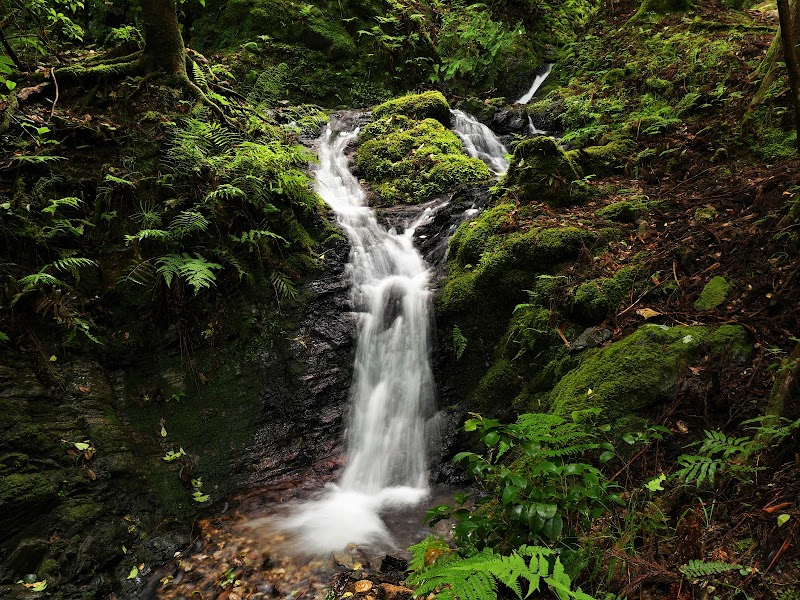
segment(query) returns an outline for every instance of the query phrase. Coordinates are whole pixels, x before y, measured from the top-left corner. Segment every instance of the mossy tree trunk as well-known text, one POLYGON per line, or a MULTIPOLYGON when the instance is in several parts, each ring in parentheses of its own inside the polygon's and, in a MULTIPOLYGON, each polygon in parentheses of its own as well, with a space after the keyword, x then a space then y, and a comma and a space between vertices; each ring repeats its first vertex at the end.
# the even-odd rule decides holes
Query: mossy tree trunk
MULTIPOLYGON (((796 142, 799 153, 800 151, 800 67, 795 46, 796 41, 792 20, 792 12, 790 8, 788 0, 777 0, 780 24, 780 32, 791 91, 795 117, 795 124, 797 132, 797 138, 796 142)), ((796 6, 800 4, 799 1, 796 6)))
MULTIPOLYGON (((749 111, 751 112, 760 106, 776 77, 776 65, 784 60, 784 56, 782 42, 781 30, 779 29, 769 48, 767 53, 755 73, 755 77, 762 79, 758 89, 749 106, 749 111)), ((800 37, 800 0, 793 0, 790 2, 791 26, 795 43, 800 37)))
POLYGON ((141 61, 146 72, 157 74, 161 72, 171 76, 186 77, 186 51, 178 23, 175 0, 140 0, 142 12, 142 20, 145 43, 141 61))

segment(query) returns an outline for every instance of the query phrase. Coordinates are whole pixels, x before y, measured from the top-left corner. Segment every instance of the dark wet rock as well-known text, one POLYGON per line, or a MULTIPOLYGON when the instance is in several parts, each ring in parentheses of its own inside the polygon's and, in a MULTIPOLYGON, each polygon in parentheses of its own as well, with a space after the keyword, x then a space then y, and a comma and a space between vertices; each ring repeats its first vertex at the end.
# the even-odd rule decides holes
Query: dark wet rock
POLYGON ((529 131, 528 113, 524 107, 519 105, 515 105, 506 107, 496 112, 488 124, 489 127, 499 135, 505 135, 518 134, 527 135, 529 131))
POLYGON ((388 577, 401 581, 404 579, 406 570, 408 567, 409 561, 401 557, 390 555, 386 555, 381 562, 379 572, 388 577))
POLYGON ((609 340, 612 336, 612 331, 607 328, 590 327, 584 330, 570 345, 570 353, 577 353, 587 349, 597 347, 609 340))
POLYGON ((313 465, 326 465, 328 472, 341 452, 343 418, 346 413, 352 372, 353 339, 356 323, 349 306, 349 284, 344 272, 350 250, 347 242, 342 240, 326 251, 324 271, 306 286, 311 295, 285 356, 266 354, 262 366, 269 374, 259 395, 261 406, 260 425, 247 457, 250 483, 257 484, 272 482, 291 476, 313 465))
POLYGON ((414 234, 415 243, 426 262, 434 269, 434 286, 438 286, 438 282, 444 274, 444 268, 449 240, 459 224, 475 215, 488 204, 490 182, 481 182, 465 185, 453 192, 446 204, 436 209, 430 221, 418 227, 414 234))

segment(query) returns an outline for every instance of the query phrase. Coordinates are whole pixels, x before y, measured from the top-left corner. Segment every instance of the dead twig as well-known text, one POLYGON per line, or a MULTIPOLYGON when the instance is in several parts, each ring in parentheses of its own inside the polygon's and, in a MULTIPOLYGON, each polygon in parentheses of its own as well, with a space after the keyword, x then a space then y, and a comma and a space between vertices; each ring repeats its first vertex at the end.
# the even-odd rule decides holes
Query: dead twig
POLYGON ((52 119, 54 115, 55 108, 59 98, 59 88, 58 83, 56 77, 56 70, 54 66, 51 70, 51 75, 55 88, 55 95, 51 109, 50 117, 49 117, 48 121, 52 119))

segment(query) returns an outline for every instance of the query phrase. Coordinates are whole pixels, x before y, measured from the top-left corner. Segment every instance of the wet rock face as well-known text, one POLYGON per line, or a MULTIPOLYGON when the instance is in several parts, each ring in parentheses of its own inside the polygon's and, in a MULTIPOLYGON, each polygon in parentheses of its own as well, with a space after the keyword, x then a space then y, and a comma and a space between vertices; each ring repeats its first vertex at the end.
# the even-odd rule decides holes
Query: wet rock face
POLYGON ((311 296, 289 347, 288 358, 266 354, 263 368, 270 374, 258 398, 261 406, 260 425, 248 456, 249 481, 253 484, 263 484, 295 476, 300 471, 311 468, 311 477, 329 478, 337 468, 342 449, 342 431, 348 404, 349 391, 353 368, 354 335, 356 323, 349 306, 349 282, 345 273, 350 248, 344 239, 326 252, 325 265, 321 275, 307 286, 311 296))
POLYGON ((414 241, 423 257, 434 270, 433 284, 436 288, 444 275, 444 268, 446 264, 448 244, 451 237, 460 223, 469 218, 481 210, 488 204, 490 182, 480 182, 462 186, 454 192, 446 205, 436 210, 432 219, 427 223, 417 228, 414 235, 414 241))
POLYGON ((524 107, 516 105, 514 106, 508 106, 496 112, 488 124, 489 127, 499 135, 505 135, 520 134, 527 135, 529 132, 528 114, 524 107))

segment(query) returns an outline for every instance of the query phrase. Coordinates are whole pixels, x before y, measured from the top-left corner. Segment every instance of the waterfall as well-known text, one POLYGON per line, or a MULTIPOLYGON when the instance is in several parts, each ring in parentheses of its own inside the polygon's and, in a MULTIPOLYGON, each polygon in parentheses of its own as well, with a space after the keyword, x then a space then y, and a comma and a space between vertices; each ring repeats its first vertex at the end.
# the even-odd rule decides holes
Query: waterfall
POLYGON ((349 169, 345 148, 358 135, 358 130, 338 131, 335 123, 327 128, 320 141, 319 166, 316 171, 316 190, 335 213, 350 242, 351 249, 347 272, 351 282, 351 305, 359 318, 353 379, 351 389, 351 412, 347 434, 347 465, 338 485, 330 485, 324 495, 297 508, 284 522, 284 528, 293 532, 299 550, 309 553, 321 553, 342 549, 349 543, 392 546, 391 536, 378 514, 385 508, 418 503, 427 493, 428 477, 426 453, 425 422, 433 414, 433 379, 429 361, 430 292, 428 267, 413 245, 412 236, 420 218, 401 234, 378 225, 374 211, 365 206, 365 193, 349 169))
POLYGON ((459 110, 451 110, 453 126, 452 130, 461 140, 468 154, 472 157, 481 159, 495 175, 502 176, 508 169, 509 163, 506 158, 507 150, 491 129, 478 121, 474 117, 459 110))
POLYGON ((544 82, 552 71, 553 65, 552 63, 546 63, 544 71, 536 76, 531 87, 526 94, 525 94, 515 103, 522 104, 527 104, 533 97, 539 88, 544 82))

